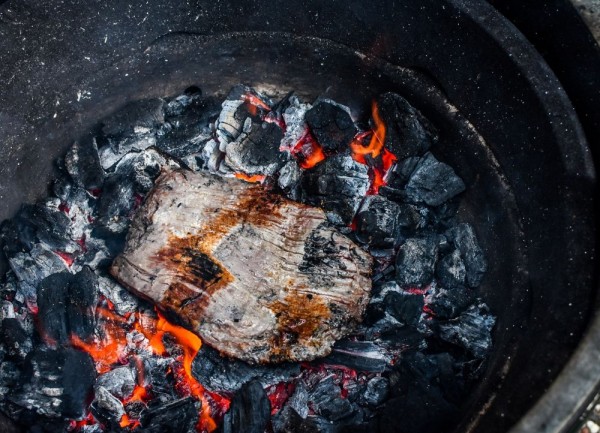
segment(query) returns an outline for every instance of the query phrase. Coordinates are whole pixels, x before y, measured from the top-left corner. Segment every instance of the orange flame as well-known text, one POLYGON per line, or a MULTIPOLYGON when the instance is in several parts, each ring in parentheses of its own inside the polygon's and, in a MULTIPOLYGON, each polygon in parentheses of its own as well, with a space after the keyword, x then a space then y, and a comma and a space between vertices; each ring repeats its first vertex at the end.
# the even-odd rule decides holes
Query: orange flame
MULTIPOLYGON (((327 158, 321 146, 308 128, 305 131, 294 146, 290 150, 291 154, 295 156, 299 161, 300 167, 308 170, 327 158)), ((281 150, 287 150, 286 148, 281 150)))
POLYGON ((375 124, 375 128, 372 131, 371 139, 368 145, 364 146, 360 140, 353 140, 350 146, 357 162, 365 164, 364 156, 369 155, 373 158, 377 158, 382 151, 384 145, 386 133, 385 125, 380 116, 377 104, 373 101, 372 108, 372 116, 375 124))
POLYGON ((252 116, 256 116, 258 113, 258 108, 268 111, 272 108, 258 97, 258 96, 248 92, 242 95, 242 100, 246 102, 248 109, 252 116))
POLYGON ((238 172, 233 175, 237 178, 241 179, 247 182, 254 183, 261 183, 267 178, 265 177, 267 176, 258 174, 254 175, 248 175, 244 173, 240 172, 238 172))
POLYGON ((131 419, 127 414, 123 414, 120 420, 119 424, 121 428, 128 428, 132 430, 133 430, 141 426, 140 421, 135 419, 131 419))

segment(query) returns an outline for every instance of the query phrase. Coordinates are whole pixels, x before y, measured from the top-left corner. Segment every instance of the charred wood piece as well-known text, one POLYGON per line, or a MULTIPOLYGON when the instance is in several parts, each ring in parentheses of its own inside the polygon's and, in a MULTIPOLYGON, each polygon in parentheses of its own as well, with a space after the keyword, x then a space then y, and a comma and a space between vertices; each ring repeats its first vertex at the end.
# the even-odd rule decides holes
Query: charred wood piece
POLYGON ((423 287, 432 281, 437 258, 438 244, 435 238, 430 236, 422 238, 412 238, 408 239, 401 245, 396 258, 396 280, 401 287, 408 287, 412 286, 423 287))
POLYGON ((305 117, 306 122, 326 155, 337 153, 347 149, 356 134, 357 130, 350 116, 346 107, 342 107, 335 103, 327 101, 319 101, 310 109, 306 112, 305 117))
POLYGON ((230 409, 225 416, 223 423, 223 433, 264 433, 270 420, 271 414, 271 405, 266 393, 261 383, 257 380, 253 380, 243 385, 240 390, 236 393, 231 403, 230 409))
POLYGON ((469 351, 477 358, 484 358, 491 348, 492 344, 491 331, 495 324, 495 317, 489 314, 489 308, 484 304, 471 305, 470 307, 456 318, 447 321, 439 323, 439 335, 441 339, 464 348, 469 351))
POLYGON ((487 263, 472 226, 466 223, 462 223, 450 229, 446 233, 447 237, 459 251, 461 258, 464 263, 466 274, 466 282, 471 287, 478 287, 482 280, 487 269, 487 263))
POLYGON ((142 412, 140 421, 143 433, 177 433, 193 431, 193 426, 197 423, 200 403, 195 401, 190 397, 173 401, 155 408, 148 409, 142 412))
POLYGON ((327 364, 344 366, 360 372, 366 372, 381 373, 391 366, 393 358, 384 348, 370 341, 353 341, 341 340, 335 344, 331 354, 322 361, 327 364))

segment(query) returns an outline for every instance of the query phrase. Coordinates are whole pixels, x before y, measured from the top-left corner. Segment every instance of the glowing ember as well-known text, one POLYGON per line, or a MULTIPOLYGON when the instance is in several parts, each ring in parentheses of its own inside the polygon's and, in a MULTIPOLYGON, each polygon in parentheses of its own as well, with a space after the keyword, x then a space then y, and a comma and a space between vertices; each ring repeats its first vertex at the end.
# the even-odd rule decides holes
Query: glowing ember
POLYGON ((72 267, 71 266, 74 262, 75 258, 70 254, 65 252, 59 251, 54 251, 65 263, 68 267, 72 267))
POLYGON ((301 137, 290 151, 292 155, 296 157, 299 160, 301 168, 306 169, 310 169, 326 158, 322 148, 308 128, 307 128, 301 137))
POLYGON ((251 93, 246 93, 242 96, 242 100, 246 102, 249 112, 255 117, 258 113, 258 109, 269 111, 271 110, 270 106, 263 101, 255 95, 251 93))
POLYGON ((261 183, 266 179, 266 175, 248 175, 244 173, 240 172, 236 173, 235 172, 235 177, 239 179, 241 179, 247 182, 254 183, 261 183))
POLYGON ((127 414, 123 414, 119 423, 120 427, 123 428, 128 428, 132 430, 136 429, 136 428, 140 427, 141 424, 140 424, 139 420, 131 419, 127 414))

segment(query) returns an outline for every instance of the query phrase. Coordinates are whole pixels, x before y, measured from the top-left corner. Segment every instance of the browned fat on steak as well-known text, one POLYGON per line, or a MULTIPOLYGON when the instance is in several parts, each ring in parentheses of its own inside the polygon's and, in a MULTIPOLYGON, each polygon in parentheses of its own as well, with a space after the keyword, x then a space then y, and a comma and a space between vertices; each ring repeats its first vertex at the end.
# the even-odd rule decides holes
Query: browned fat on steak
POLYGON ((175 170, 163 174, 132 222, 125 250, 112 264, 111 273, 122 283, 138 294, 150 299, 164 309, 173 311, 208 344, 227 355, 253 363, 311 360, 328 354, 334 342, 349 333, 360 320, 368 301, 371 285, 371 256, 327 223, 323 210, 288 200, 257 185, 203 173, 175 170))

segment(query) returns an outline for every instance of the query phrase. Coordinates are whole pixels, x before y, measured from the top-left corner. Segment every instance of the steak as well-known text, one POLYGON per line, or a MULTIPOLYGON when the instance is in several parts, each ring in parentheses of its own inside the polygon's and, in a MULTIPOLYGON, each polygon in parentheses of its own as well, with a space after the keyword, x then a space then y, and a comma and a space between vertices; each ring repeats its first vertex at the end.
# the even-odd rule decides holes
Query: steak
POLYGON ((206 343, 226 355, 252 363, 311 360, 329 354, 334 342, 350 333, 359 322, 369 300, 372 257, 330 224, 321 209, 288 200, 257 185, 230 178, 218 177, 207 173, 173 170, 162 173, 146 201, 134 217, 123 253, 115 259, 111 267, 111 274, 133 292, 150 300, 164 310, 173 312, 206 343))

